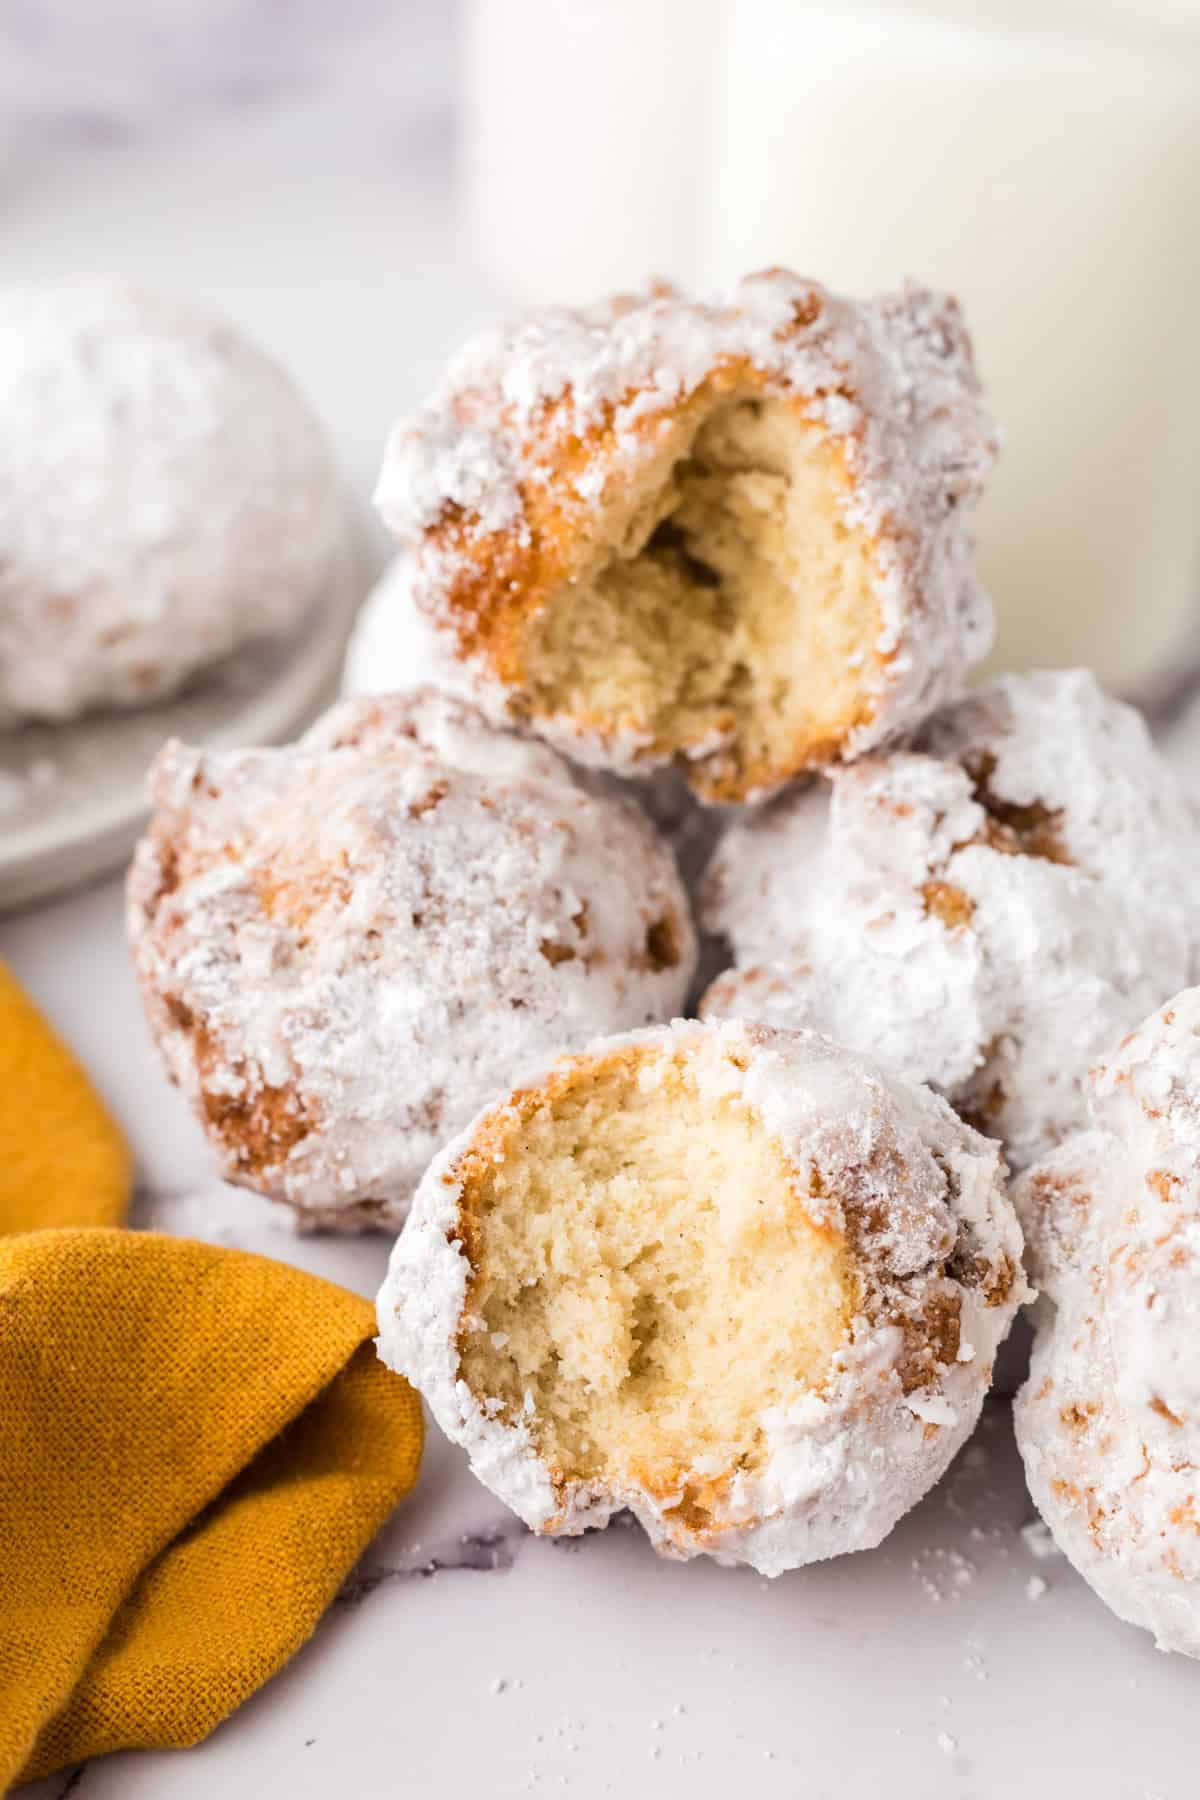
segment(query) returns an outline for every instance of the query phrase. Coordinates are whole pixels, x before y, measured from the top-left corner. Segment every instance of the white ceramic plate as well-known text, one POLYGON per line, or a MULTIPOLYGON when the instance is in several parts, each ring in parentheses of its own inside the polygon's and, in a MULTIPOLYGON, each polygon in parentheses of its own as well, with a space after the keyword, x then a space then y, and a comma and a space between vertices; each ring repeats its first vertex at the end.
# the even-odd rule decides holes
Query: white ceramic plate
POLYGON ((128 855, 148 815, 143 791, 148 763, 169 736, 209 746, 281 743, 302 729, 337 693, 347 636, 376 571, 363 519, 350 509, 341 566, 327 596, 289 637, 246 649, 176 698, 136 711, 92 715, 67 725, 27 727, 0 737, 0 909, 7 910, 62 892, 117 868, 128 855))

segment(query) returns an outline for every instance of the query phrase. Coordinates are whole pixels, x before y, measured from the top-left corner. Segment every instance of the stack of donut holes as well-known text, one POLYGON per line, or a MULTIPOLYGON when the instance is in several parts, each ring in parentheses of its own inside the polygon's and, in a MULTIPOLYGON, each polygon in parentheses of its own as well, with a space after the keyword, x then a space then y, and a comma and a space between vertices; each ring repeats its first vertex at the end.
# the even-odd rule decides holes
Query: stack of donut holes
POLYGON ((392 431, 376 495, 399 555, 364 611, 348 666, 349 697, 294 747, 208 754, 168 745, 153 771, 154 816, 129 880, 131 941, 156 1041, 233 1180, 287 1204, 310 1226, 402 1225, 379 1302, 381 1355, 415 1383, 481 1478, 538 1531, 572 1534, 630 1509, 663 1553, 748 1563, 768 1574, 878 1542, 936 1480, 975 1425, 1008 1326, 1036 1289, 1034 1367, 1016 1410, 1033 1495, 1066 1553, 1112 1606, 1170 1647, 1200 1654, 1200 1574, 1186 1453, 1200 1401, 1182 1336, 1200 1305, 1200 1001, 1187 992, 1200 976, 1200 826, 1135 714, 1081 670, 1014 675, 966 689, 990 642, 990 607, 975 575, 971 523, 997 448, 956 303, 917 286, 859 303, 776 269, 702 305, 663 285, 583 310, 546 310, 466 345, 421 413, 392 431))

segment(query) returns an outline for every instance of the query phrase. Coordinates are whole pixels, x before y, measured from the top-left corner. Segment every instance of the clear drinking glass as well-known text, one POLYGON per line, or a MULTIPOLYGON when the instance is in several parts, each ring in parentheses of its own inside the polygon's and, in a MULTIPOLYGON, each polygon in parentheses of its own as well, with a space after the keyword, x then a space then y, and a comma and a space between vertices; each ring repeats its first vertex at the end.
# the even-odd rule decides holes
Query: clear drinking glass
POLYGON ((1124 5, 1026 0, 1008 4, 812 6, 785 0, 741 0, 727 9, 716 92, 710 273, 723 277, 770 260, 789 262, 851 292, 869 292, 910 274, 961 296, 1005 447, 978 520, 981 565, 998 610, 998 665, 1089 663, 1112 686, 1145 691, 1200 655, 1200 10, 1136 0, 1124 5))
POLYGON ((960 295, 1006 447, 979 516, 980 560, 998 612, 997 667, 1090 663, 1108 684, 1147 697, 1192 680, 1200 646, 1200 0, 878 0, 865 4, 782 0, 473 0, 467 26, 467 189, 475 241, 515 298, 579 300, 657 272, 707 287, 782 262, 851 293, 867 294, 911 276, 960 295))

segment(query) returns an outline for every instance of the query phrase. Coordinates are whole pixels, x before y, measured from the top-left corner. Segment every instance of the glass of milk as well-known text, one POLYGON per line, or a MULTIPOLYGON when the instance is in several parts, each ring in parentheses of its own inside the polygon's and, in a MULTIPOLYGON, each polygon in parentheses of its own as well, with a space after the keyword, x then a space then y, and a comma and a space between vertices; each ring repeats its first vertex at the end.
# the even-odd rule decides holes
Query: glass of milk
POLYGON ((466 137, 475 240, 521 299, 582 299, 657 272, 707 287, 778 262, 856 295, 915 278, 960 296, 1005 447, 979 518, 980 559, 998 610, 997 666, 1088 662, 1114 687, 1153 696, 1200 665, 1200 0, 825 0, 475 0, 469 14, 466 137))
POLYGON ((660 275, 690 282, 703 277, 699 254, 707 249, 713 76, 724 0, 467 0, 462 25, 462 167, 466 233, 482 265, 516 301, 584 303, 660 275))
POLYGON ((716 94, 711 271, 722 279, 769 261, 787 263, 852 293, 868 293, 910 275, 959 294, 1006 446, 978 520, 980 558, 998 613, 997 663, 1007 666, 1088 662, 1112 685, 1139 690, 1200 650, 1200 71, 1200 10, 1189 6, 1058 4, 807 6, 788 0, 739 0, 726 11, 716 94))

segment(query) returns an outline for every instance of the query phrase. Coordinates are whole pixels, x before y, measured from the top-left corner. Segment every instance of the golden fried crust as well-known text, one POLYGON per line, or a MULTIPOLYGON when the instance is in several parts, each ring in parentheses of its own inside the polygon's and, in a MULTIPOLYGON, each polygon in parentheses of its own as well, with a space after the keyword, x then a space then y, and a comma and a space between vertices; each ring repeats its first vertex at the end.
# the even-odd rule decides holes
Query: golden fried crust
MULTIPOLYGON (((629 445, 621 446, 615 421, 619 403, 628 409, 640 395, 631 387, 618 403, 606 403, 599 418, 582 432, 573 424, 575 395, 571 388, 545 408, 523 446, 530 473, 519 484, 524 531, 477 534, 473 515, 448 501, 427 534, 427 543, 453 573, 443 590, 442 603, 463 657, 484 653, 502 680, 520 685, 528 678, 518 623, 539 612, 562 585, 580 579, 596 558, 596 538, 581 527, 576 484, 585 472, 610 470, 628 455, 629 445)), ((685 400, 648 409, 623 429, 643 453, 647 467, 638 487, 639 494, 653 487, 653 476, 672 463, 723 398, 761 393, 772 384, 770 374, 746 357, 726 357, 685 400)), ((831 462, 847 495, 853 490, 846 445, 827 437, 831 462)), ((805 423, 813 424, 813 398, 793 397, 786 402, 805 423)), ((501 414, 503 430, 518 433, 523 429, 510 407, 501 414)), ((630 511, 628 498, 623 498, 618 517, 630 511)), ((854 395, 845 387, 839 390, 849 402, 854 395)))

